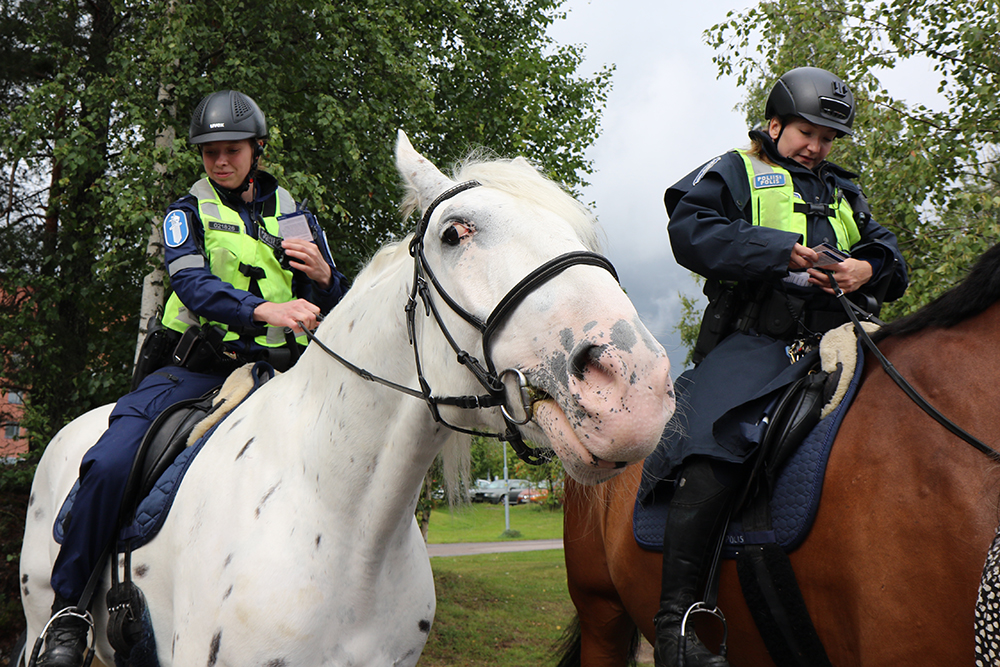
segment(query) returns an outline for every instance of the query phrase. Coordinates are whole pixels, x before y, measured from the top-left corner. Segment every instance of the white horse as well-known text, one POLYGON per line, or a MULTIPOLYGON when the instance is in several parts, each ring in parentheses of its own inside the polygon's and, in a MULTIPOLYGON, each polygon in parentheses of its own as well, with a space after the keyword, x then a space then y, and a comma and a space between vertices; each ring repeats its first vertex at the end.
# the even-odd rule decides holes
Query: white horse
MULTIPOLYGON (((314 342, 290 371, 271 380, 228 416, 192 463, 160 534, 132 556, 132 577, 148 598, 160 665, 388 666, 416 665, 436 613, 432 573, 414 512, 424 474, 453 434, 421 400, 362 378, 314 342)), ((418 272, 404 242, 381 249, 316 333, 316 339, 355 365, 399 385, 416 388, 421 374, 434 396, 479 395, 484 388, 457 357, 444 332, 462 349, 507 373, 508 383, 522 373, 535 396, 531 421, 520 428, 527 440, 553 448, 573 478, 592 485, 615 476, 623 464, 642 460, 652 449, 674 407, 667 355, 644 326, 607 266, 570 263, 527 285, 513 301, 507 293, 532 271, 558 256, 596 249, 595 223, 585 209, 522 159, 466 164, 457 179, 477 179, 482 187, 452 191, 447 199, 434 201, 457 184, 415 151, 401 131, 395 157, 408 191, 408 210, 433 208, 421 221, 415 254, 426 257, 418 272), (427 298, 441 312, 439 324, 418 298, 413 325, 418 363, 409 339, 405 307, 416 274, 435 276, 427 298), (458 311, 484 322, 506 295, 509 307, 494 323, 485 353, 482 335, 458 311)), ((29 648, 48 619, 53 598, 48 578, 59 547, 52 539, 52 520, 75 480, 80 459, 105 428, 110 406, 94 410, 65 427, 45 450, 34 481, 22 554, 22 592, 29 648)), ((440 419, 454 426, 501 431, 508 427, 499 408, 471 409, 440 405, 440 419)), ((100 661, 114 661, 103 630, 108 615, 95 607, 100 661)))

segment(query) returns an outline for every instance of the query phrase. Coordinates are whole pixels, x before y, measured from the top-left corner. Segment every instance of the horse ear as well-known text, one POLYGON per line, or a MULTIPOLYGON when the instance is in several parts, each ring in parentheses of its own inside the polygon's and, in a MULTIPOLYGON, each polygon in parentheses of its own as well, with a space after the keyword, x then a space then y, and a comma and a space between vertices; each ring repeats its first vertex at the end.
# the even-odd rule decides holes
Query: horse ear
POLYGON ((534 171, 538 171, 527 159, 522 156, 518 156, 512 160, 512 164, 522 168, 532 169, 530 170, 534 171))
POLYGON ((456 184, 439 171, 434 164, 418 153, 413 147, 403 131, 399 129, 396 150, 397 168, 404 182, 411 194, 415 196, 417 200, 416 205, 422 213, 439 194, 456 184))

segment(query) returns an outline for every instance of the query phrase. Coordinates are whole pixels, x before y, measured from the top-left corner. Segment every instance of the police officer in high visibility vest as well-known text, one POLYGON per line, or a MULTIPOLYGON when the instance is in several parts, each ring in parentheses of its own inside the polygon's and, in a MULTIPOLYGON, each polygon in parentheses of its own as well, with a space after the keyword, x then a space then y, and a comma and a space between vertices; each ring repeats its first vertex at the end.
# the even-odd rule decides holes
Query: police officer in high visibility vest
POLYGON ((159 341, 164 353, 146 359, 145 377, 134 377, 133 391, 119 400, 109 418, 109 428, 85 455, 80 467, 80 483, 50 581, 55 592, 52 620, 38 666, 80 667, 84 658, 88 627, 85 619, 64 612, 77 604, 93 571, 106 565, 99 558, 113 538, 123 492, 135 454, 151 422, 165 409, 178 401, 199 397, 221 385, 227 375, 241 364, 263 360, 284 371, 297 359, 302 345, 300 325, 314 329, 320 314, 328 313, 344 294, 346 279, 335 267, 324 234, 311 213, 296 205, 290 194, 271 175, 258 168, 268 135, 265 117, 253 99, 239 92, 226 90, 205 96, 195 109, 190 123, 189 142, 199 147, 207 177, 195 183, 189 193, 170 205, 163 226, 166 265, 172 291, 165 309, 161 328, 146 339, 159 341))
POLYGON ((679 424, 669 425, 660 446, 645 466, 672 493, 665 533, 661 603, 654 620, 656 629, 655 664, 659 667, 679 664, 679 646, 684 644, 684 663, 690 667, 729 665, 725 658, 707 650, 688 623, 681 643, 681 622, 686 611, 701 599, 703 580, 736 490, 747 475, 743 463, 755 448, 742 427, 759 419, 765 407, 787 383, 804 374, 795 352, 815 345, 821 333, 849 321, 822 269, 831 271, 839 286, 857 305, 877 314, 882 302, 900 297, 908 284, 906 267, 894 235, 872 219, 868 204, 852 173, 826 160, 835 139, 851 134, 856 108, 851 90, 840 78, 822 69, 801 66, 782 75, 771 89, 765 108, 766 126, 750 131, 751 147, 726 153, 704 164, 665 192, 670 243, 677 262, 705 278, 709 302, 693 356, 696 365, 677 380, 679 424))

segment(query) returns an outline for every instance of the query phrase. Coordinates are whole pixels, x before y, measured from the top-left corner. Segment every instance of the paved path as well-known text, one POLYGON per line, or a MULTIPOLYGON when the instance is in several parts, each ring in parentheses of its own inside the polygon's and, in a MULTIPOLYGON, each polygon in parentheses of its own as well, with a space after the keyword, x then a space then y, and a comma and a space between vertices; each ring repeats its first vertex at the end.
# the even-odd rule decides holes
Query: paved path
POLYGON ((562 539, 537 540, 529 540, 471 543, 433 544, 426 545, 430 557, 443 556, 462 556, 489 553, 512 552, 555 549, 563 549, 562 539))

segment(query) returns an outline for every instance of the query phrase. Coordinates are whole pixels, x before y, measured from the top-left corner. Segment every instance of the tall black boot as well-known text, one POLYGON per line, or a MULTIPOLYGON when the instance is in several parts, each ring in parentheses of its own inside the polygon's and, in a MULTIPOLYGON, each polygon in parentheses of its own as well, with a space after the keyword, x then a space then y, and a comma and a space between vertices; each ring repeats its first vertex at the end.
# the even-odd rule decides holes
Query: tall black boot
POLYGON ((91 623, 70 608, 76 605, 56 594, 52 609, 52 616, 45 637, 45 647, 35 664, 39 667, 82 667, 87 650, 87 641, 91 623))
POLYGON ((681 625, 684 615, 694 603, 701 601, 706 569, 714 552, 718 537, 726 518, 733 492, 732 486, 719 481, 713 468, 717 468, 723 477, 735 477, 733 464, 712 463, 708 458, 695 458, 685 465, 681 478, 670 504, 664 539, 663 572, 660 609, 654 618, 656 634, 654 657, 655 667, 730 667, 725 657, 713 653, 700 642, 694 630, 691 616, 685 628, 685 644, 681 655, 681 625))

